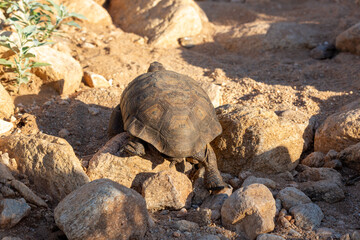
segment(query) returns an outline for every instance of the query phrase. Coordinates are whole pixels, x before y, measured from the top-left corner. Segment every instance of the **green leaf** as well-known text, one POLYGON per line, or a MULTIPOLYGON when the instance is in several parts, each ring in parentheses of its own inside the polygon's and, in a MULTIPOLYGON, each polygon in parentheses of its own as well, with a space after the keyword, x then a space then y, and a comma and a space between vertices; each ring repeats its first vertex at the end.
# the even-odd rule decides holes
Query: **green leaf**
POLYGON ((13 62, 9 61, 5 59, 0 58, 0 64, 8 67, 13 67, 13 62))
POLYGON ((80 29, 82 27, 80 25, 73 21, 71 21, 63 24, 73 26, 80 29))
POLYGON ((30 25, 28 26, 23 29, 23 33, 24 33, 26 37, 28 37, 35 33, 37 27, 35 26, 37 25, 30 25))
POLYGON ((47 63, 36 62, 32 63, 30 67, 33 68, 45 66, 49 66, 52 64, 47 63))
POLYGON ((84 15, 73 12, 70 13, 69 12, 67 16, 70 17, 74 17, 79 19, 83 19, 86 20, 87 19, 84 15))
POLYGON ((26 58, 26 59, 35 57, 36 56, 32 53, 27 53, 22 57, 26 58))

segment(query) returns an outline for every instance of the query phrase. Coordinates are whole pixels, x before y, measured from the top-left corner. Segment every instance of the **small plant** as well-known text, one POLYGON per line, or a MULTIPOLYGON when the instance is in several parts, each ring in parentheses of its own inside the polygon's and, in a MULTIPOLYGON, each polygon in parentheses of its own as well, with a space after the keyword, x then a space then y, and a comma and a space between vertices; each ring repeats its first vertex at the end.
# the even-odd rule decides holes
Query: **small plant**
POLYGON ((63 24, 71 25, 80 28, 79 25, 72 21, 64 23, 64 20, 70 18, 79 18, 84 19, 85 17, 79 14, 68 12, 65 6, 56 4, 53 0, 46 0, 47 4, 41 3, 35 0, 3 0, 0 4, 0 8, 5 9, 5 12, 8 16, 6 23, 13 27, 15 31, 15 38, 4 36, 0 36, 0 45, 1 45, 12 50, 15 54, 13 61, 11 61, 4 59, 0 59, 0 64, 12 68, 17 75, 16 79, 18 84, 27 83, 30 75, 29 70, 32 68, 50 65, 46 63, 32 62, 29 60, 36 56, 30 51, 34 48, 53 43, 50 40, 53 34, 57 32, 60 26, 63 24))

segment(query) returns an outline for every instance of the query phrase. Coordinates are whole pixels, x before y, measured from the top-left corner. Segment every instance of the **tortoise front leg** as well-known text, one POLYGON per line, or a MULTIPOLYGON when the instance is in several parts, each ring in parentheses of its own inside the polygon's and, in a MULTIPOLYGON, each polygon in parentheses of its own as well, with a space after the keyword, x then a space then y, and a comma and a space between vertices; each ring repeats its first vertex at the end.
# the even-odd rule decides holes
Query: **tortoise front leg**
POLYGON ((205 174, 204 178, 205 182, 205 187, 209 190, 220 190, 226 187, 226 185, 223 180, 218 169, 217 164, 216 157, 214 152, 210 144, 207 144, 205 151, 202 151, 191 157, 198 161, 204 166, 205 170, 205 174))

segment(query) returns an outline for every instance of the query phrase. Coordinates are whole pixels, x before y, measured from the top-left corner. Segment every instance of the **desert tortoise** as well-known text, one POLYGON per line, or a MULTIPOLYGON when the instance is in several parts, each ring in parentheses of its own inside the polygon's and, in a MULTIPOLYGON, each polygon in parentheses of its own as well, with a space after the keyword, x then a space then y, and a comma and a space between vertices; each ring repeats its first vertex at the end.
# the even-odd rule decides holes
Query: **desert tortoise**
POLYGON ((190 77, 171 71, 166 70, 159 62, 153 62, 150 66, 147 73, 140 75, 132 81, 122 93, 120 104, 114 110, 110 118, 108 133, 109 137, 125 131, 129 136, 129 140, 127 144, 124 148, 126 151, 136 155, 141 155, 145 154, 144 143, 148 143, 155 147, 159 152, 167 156, 168 159, 178 162, 186 158, 191 158, 196 160, 205 167, 205 185, 207 189, 212 190, 223 189, 225 186, 217 166, 216 157, 209 143, 222 132, 222 128, 219 122, 212 104, 206 92, 190 77))

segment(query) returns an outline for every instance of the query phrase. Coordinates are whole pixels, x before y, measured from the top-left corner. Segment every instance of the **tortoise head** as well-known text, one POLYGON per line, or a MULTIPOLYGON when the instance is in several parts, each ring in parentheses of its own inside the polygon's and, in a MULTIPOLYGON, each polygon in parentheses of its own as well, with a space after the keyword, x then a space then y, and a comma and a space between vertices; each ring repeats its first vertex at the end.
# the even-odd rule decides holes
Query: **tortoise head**
POLYGON ((153 72, 165 70, 164 66, 160 63, 155 61, 156 62, 151 63, 149 67, 147 72, 153 72))

